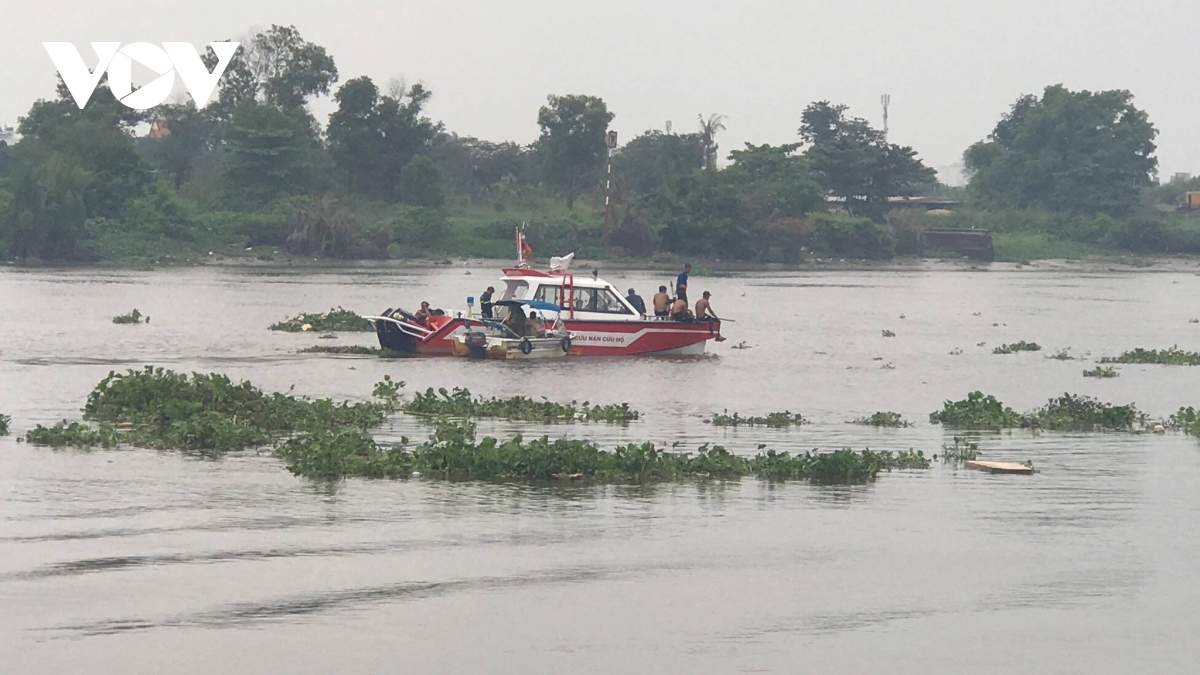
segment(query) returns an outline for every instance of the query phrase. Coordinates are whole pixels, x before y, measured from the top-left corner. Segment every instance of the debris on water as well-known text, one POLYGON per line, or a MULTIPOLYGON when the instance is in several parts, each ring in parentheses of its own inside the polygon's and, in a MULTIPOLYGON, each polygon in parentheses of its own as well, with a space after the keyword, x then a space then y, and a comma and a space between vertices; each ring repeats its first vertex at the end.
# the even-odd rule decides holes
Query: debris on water
POLYGON ((974 460, 965 462, 964 466, 969 469, 973 469, 988 472, 994 474, 1010 474, 1031 475, 1035 472, 1031 463, 1021 463, 989 461, 974 460))
MULTIPOLYGON (((112 317, 112 323, 117 324, 138 324, 143 322, 143 316, 137 308, 126 314, 112 317)), ((149 323, 149 318, 145 316, 145 322, 149 323)))
POLYGON ((893 331, 886 329, 885 328, 882 332, 882 337, 887 338, 895 337, 896 335, 893 331))
POLYGON ((960 348, 954 348, 948 353, 951 355, 957 356, 958 355, 962 355, 964 351, 960 348))

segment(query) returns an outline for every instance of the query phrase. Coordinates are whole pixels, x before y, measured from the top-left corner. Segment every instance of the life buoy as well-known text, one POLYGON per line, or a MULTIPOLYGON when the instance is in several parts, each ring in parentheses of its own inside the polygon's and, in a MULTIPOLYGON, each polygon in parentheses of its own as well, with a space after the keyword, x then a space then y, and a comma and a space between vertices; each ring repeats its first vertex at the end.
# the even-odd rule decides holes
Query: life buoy
POLYGON ((533 350, 533 346, 529 339, 525 338, 520 342, 519 347, 520 351, 525 355, 529 355, 533 350))
POLYGON ((564 336, 561 341, 561 348, 564 353, 569 353, 571 348, 572 344, 570 336, 564 336))

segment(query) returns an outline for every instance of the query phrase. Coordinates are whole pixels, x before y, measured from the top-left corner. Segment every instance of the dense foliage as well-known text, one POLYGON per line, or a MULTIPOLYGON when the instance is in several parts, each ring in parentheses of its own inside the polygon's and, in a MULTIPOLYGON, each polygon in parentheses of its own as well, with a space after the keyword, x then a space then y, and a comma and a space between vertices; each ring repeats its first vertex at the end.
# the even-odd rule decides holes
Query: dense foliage
MULTIPOLYGON (((376 259, 433 256, 511 257, 514 227, 527 223, 528 240, 539 257, 567 252, 590 258, 670 255, 797 264, 810 258, 887 259, 895 255, 944 254, 923 245, 922 232, 932 226, 991 229, 998 259, 1018 260, 1123 250, 1149 254, 1200 253, 1200 222, 1177 211, 1185 193, 1200 184, 1186 177, 1155 187, 1154 128, 1127 91, 1073 92, 1058 85, 1017 101, 988 137, 965 153, 971 181, 968 191, 940 185, 914 149, 889 142, 884 132, 835 102, 818 101, 796 112, 798 137, 791 143, 755 144, 720 152, 719 138, 729 120, 720 114, 701 115, 691 131, 649 130, 621 144, 613 155, 609 229, 604 226, 606 135, 616 114, 598 96, 553 94, 534 115, 541 134, 529 145, 484 140, 449 130, 427 113, 434 92, 424 84, 393 81, 382 87, 366 75, 342 80, 333 56, 289 26, 274 25, 245 38, 219 81, 215 99, 200 109, 190 102, 134 112, 115 99, 103 82, 81 112, 61 82, 56 98, 36 102, 19 122, 20 142, 0 149, 0 256, 19 260, 204 259, 228 256, 376 259), (326 121, 313 117, 308 103, 330 95, 337 107, 326 121), (901 203, 911 195, 942 198, 954 212, 901 203)), ((210 68, 217 62, 211 48, 203 58, 210 68)))

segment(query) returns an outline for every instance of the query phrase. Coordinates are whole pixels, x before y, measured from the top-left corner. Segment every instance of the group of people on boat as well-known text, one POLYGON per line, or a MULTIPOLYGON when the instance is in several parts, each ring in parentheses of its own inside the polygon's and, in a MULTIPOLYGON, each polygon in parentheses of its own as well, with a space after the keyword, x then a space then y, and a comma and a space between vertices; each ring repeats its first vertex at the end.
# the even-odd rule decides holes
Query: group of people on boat
MULTIPOLYGON (((652 300, 655 317, 661 320, 670 320, 687 322, 697 321, 720 320, 711 307, 712 294, 708 291, 704 291, 701 298, 696 301, 694 312, 689 309, 687 293, 691 265, 687 263, 675 281, 674 295, 669 294, 667 286, 660 286, 652 300)), ((631 288, 626 299, 643 315, 647 315, 646 307, 641 297, 631 288)))

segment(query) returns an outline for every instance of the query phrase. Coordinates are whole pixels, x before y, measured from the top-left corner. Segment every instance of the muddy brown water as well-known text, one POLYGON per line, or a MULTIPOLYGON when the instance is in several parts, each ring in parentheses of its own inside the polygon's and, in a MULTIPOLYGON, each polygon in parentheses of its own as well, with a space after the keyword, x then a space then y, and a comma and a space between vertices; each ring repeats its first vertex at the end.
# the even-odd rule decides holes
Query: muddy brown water
MULTIPOLYGON (((363 398, 386 372, 415 388, 465 386, 480 394, 520 393, 560 400, 629 401, 645 418, 628 426, 480 424, 481 433, 567 434, 604 441, 717 442, 748 455, 762 442, 780 450, 843 447, 937 451, 952 436, 926 419, 942 402, 980 388, 1022 411, 1066 391, 1137 405, 1154 417, 1200 402, 1200 368, 1121 366, 1117 379, 1082 378, 1094 359, 1138 346, 1200 349, 1200 277, 1187 268, 1164 272, 1042 266, 982 270, 930 265, 911 269, 695 278, 695 290, 710 290, 731 338, 703 358, 586 359, 515 366, 444 358, 394 360, 295 354, 309 344, 373 344, 373 335, 342 334, 336 341, 266 331, 266 325, 298 311, 343 306, 365 314, 425 299, 451 309, 495 280, 491 269, 386 270, 184 269, 160 272, 0 269, 0 411, 12 416, 15 434, 0 442, 0 673, 658 672, 1065 673, 1191 672, 1200 658, 1200 440, 1181 435, 1014 433, 982 437, 984 458, 1035 462, 1036 476, 993 476, 945 467, 883 475, 872 486, 826 487, 747 480, 638 486, 537 486, 409 480, 318 484, 292 477, 268 454, 244 453, 213 461, 143 450, 54 451, 14 441, 34 424, 77 418, 87 393, 108 371, 151 363, 185 371, 221 371, 269 389, 340 398, 363 398), (798 430, 715 429, 701 420, 721 409, 756 415, 790 408, 812 421, 798 430), (895 410, 917 424, 907 429, 875 430, 845 423, 878 410, 895 410), (992 347, 1021 339, 1043 344, 1043 353, 993 356, 992 347), (114 326, 109 319, 135 307, 152 318, 148 325, 114 326), (1044 356, 1066 346, 1083 361, 1054 361, 1044 356)), ((667 275, 624 271, 605 275, 648 296, 667 275)), ((422 425, 399 416, 377 437, 424 436, 422 425)))

